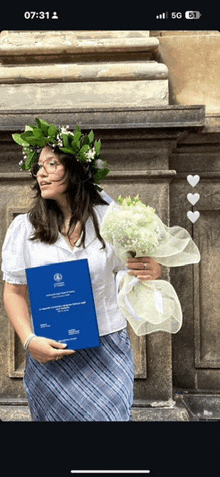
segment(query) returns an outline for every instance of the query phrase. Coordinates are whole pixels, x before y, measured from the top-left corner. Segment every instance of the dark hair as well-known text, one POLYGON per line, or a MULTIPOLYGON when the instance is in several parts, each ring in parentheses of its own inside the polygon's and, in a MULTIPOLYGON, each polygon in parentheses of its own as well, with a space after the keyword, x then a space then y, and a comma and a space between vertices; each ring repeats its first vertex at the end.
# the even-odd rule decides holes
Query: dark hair
MULTIPOLYGON (((64 177, 64 181, 67 185, 65 193, 72 212, 72 216, 70 222, 67 236, 71 236, 70 235, 79 220, 81 224, 82 237, 80 243, 85 248, 85 238, 86 234, 85 225, 90 216, 92 219, 97 237, 102 244, 102 248, 105 248, 105 243, 99 232, 99 227, 97 217, 94 208, 97 205, 108 205, 106 201, 102 198, 96 189, 90 173, 83 165, 83 164, 75 159, 73 155, 64 153, 57 147, 54 150, 59 159, 60 163, 64 165, 65 170, 64 177)), ((55 243, 64 223, 64 217, 62 212, 55 200, 42 198, 40 188, 36 178, 32 188, 36 192, 34 205, 29 212, 29 218, 35 230, 30 240, 38 240, 50 244, 55 243)))

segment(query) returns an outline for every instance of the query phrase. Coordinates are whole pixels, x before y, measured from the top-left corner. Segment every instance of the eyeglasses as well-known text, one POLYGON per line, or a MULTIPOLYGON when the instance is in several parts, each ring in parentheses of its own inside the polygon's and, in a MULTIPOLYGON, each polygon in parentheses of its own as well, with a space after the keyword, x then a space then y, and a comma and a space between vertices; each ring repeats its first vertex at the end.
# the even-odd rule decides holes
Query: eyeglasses
POLYGON ((38 172, 42 170, 42 168, 44 168, 47 174, 55 173, 57 169, 57 166, 61 164, 56 161, 57 160, 52 159, 48 159, 43 162, 45 163, 38 163, 40 162, 33 164, 33 165, 31 169, 32 174, 35 178, 38 174, 38 172))

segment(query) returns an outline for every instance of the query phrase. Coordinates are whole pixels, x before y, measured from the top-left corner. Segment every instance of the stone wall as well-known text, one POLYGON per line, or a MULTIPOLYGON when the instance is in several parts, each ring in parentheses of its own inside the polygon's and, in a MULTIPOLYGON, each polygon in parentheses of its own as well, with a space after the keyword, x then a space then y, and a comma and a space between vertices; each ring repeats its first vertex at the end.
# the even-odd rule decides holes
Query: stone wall
MULTIPOLYGON (((65 125, 67 117, 71 128, 78 121, 84 130, 86 124, 88 128, 93 127, 97 137, 101 138, 103 145, 103 155, 106 159, 111 171, 103 184, 106 192, 117 201, 118 194, 135 196, 138 192, 143 201, 155 207, 162 220, 168 224, 170 220, 170 185, 176 173, 169 165, 170 156, 176 149, 178 141, 193 129, 203 128, 204 122, 204 107, 158 106, 154 108, 115 109, 114 114, 108 110, 83 110, 76 113, 64 110, 42 113, 43 119, 65 125)), ((152 419, 152 414, 148 409, 155 401, 173 404, 172 369, 172 340, 170 334, 160 332, 141 338, 136 336, 129 330, 135 355, 135 397, 134 420, 152 419)), ((36 111, 25 111, 9 112, 1 111, 0 120, 4 126, 0 138, 0 157, 2 161, 1 184, 1 205, 2 241, 9 224, 15 214, 25 212, 30 205, 30 178, 28 174, 18 171, 18 163, 21 157, 21 149, 10 139, 11 132, 24 129, 24 124, 33 124, 36 111)), ((10 326, 8 335, 8 326, 2 305, 1 313, 2 345, 1 389, 4 406, 9 402, 13 403, 12 410, 14 416, 14 407, 18 400, 25 397, 21 380, 25 362, 25 356, 20 343, 10 326), (3 350, 7 345, 7 355, 3 350)), ((175 410, 165 411, 158 406, 153 418, 162 419, 163 411, 168 419, 183 419, 182 414, 175 410)), ((169 279, 169 271, 165 268, 163 273, 164 279, 169 279)))
POLYGON ((181 267, 171 271, 171 277, 180 298, 183 308, 183 328, 172 338, 173 356, 173 385, 192 412, 193 420, 219 420, 220 396, 220 316, 219 287, 220 279, 218 267, 219 257, 219 220, 220 140, 220 86, 219 79, 220 35, 219 31, 154 31, 149 34, 160 41, 160 60, 167 65, 169 72, 169 88, 170 104, 188 105, 193 104, 204 104, 206 112, 205 119, 205 126, 202 131, 190 134, 180 142, 170 160, 170 167, 177 172, 170 188, 171 223, 182 225, 190 231, 201 251, 201 263, 192 268, 188 267, 181 267), (186 216, 187 210, 199 211, 200 216, 196 223, 191 226, 186 216), (188 174, 200 176, 199 182, 193 191, 186 179, 188 174), (187 200, 187 194, 192 192, 200 195, 199 200, 193 208, 187 200))
POLYGON ((202 104, 206 106, 206 125, 213 131, 219 129, 220 119, 220 89, 219 85, 220 69, 220 31, 183 31, 154 31, 150 32, 151 38, 157 38, 160 43, 159 51, 160 61, 168 67, 169 75, 169 104, 189 105, 202 104))
MULTIPOLYGON (((219 390, 219 343, 214 337, 219 336, 218 313, 219 306, 218 287, 210 284, 206 276, 206 264, 209 260, 214 271, 214 254, 218 253, 217 239, 218 235, 219 140, 220 112, 218 74, 219 32, 110 31, 20 32, 13 31, 0 33, 0 146, 1 244, 8 224, 15 214, 27 210, 30 179, 26 174, 18 171, 18 163, 21 156, 20 148, 11 141, 11 132, 20 131, 38 115, 62 125, 78 123, 84 129, 93 128, 103 142, 103 153, 112 171, 104 184, 106 192, 116 199, 120 193, 133 195, 139 193, 144 201, 155 207, 164 222, 186 227, 200 246, 200 234, 208 245, 201 250, 204 257, 198 267, 183 267, 171 271, 163 269, 163 277, 172 281, 180 297, 184 316, 183 329, 175 336, 158 333, 139 339, 130 332, 135 355, 136 370, 134 420, 186 420, 190 417, 184 408, 175 409, 174 388, 189 392, 215 391, 219 390), (188 174, 200 174, 199 192, 202 199, 196 207, 202 219, 192 225, 185 215, 189 209, 193 210, 186 197, 191 190, 186 179, 188 174), (206 306, 207 302, 203 297, 209 297, 209 313, 206 306), (210 336, 210 323, 214 331, 210 336)), ((16 409, 21 409, 26 400, 22 384, 25 355, 17 338, 7 322, 1 302, 0 315, 1 339, 0 361, 1 401, 4 420, 16 420, 16 409), (7 408, 11 404, 11 414, 7 408)), ((17 420, 23 419, 20 413, 17 420)))

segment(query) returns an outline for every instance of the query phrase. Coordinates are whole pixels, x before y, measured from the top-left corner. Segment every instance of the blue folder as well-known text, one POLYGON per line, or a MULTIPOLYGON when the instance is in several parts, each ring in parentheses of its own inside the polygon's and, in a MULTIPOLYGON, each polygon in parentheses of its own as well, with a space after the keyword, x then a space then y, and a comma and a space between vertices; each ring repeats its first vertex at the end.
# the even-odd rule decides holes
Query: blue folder
POLYGON ((67 343, 69 349, 84 349, 92 347, 98 347, 100 343, 95 306, 93 296, 88 263, 87 259, 64 262, 26 269, 26 273, 30 298, 34 333, 38 336, 53 339, 60 342, 67 343))

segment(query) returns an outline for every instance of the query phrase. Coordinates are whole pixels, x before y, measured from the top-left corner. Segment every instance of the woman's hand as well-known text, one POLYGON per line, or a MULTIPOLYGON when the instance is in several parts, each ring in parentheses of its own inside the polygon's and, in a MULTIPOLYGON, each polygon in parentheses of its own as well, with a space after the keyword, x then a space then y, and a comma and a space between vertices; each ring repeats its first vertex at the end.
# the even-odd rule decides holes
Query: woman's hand
POLYGON ((73 350, 65 349, 66 345, 53 340, 41 337, 35 336, 31 341, 28 347, 28 351, 30 352, 34 359, 36 359, 40 364, 45 363, 56 360, 62 359, 65 356, 72 355, 76 352, 73 350))
POLYGON ((158 279, 161 275, 161 265, 154 260, 153 258, 149 257, 137 257, 133 258, 129 258, 127 261, 126 265, 129 270, 128 273, 131 275, 135 276, 141 280, 154 280, 158 279))

